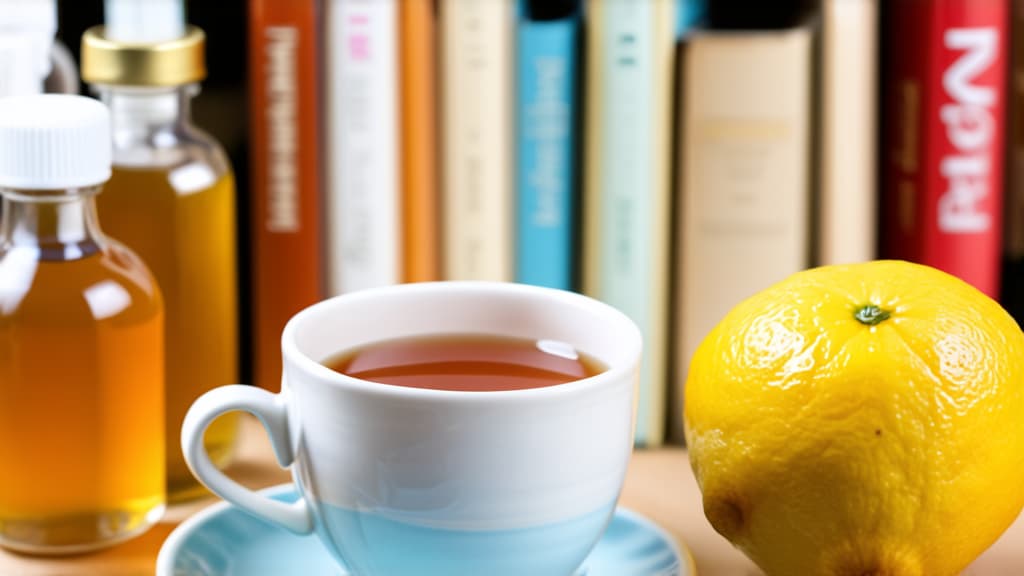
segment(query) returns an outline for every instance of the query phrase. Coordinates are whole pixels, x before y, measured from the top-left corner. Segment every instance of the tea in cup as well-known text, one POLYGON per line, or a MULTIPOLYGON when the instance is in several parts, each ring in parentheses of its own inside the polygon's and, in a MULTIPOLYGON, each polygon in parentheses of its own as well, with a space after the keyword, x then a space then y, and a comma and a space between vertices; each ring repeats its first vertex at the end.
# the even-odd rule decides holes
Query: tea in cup
POLYGON ((246 386, 227 386, 210 391, 193 404, 182 429, 182 446, 191 469, 212 491, 248 512, 299 533, 315 532, 339 563, 354 575, 385 576, 463 575, 570 576, 582 564, 612 517, 631 453, 635 390, 641 353, 641 336, 635 324, 615 308, 575 293, 516 284, 477 282, 439 282, 402 285, 358 292, 326 300, 301 311, 287 324, 282 337, 284 370, 281 394, 246 386), (218 415, 237 410, 252 412, 265 424, 281 466, 290 466, 301 500, 289 505, 267 499, 229 479, 209 461, 202 444, 203 431, 218 415))

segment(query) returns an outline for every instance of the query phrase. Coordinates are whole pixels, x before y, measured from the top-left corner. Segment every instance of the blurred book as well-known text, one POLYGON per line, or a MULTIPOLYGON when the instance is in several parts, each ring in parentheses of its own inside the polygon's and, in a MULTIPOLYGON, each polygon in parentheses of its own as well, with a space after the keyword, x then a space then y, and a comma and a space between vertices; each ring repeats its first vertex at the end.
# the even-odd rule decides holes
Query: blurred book
POLYGON ((886 11, 883 96, 885 118, 882 173, 883 257, 909 260, 933 266, 957 276, 995 298, 1000 286, 1004 135, 1009 5, 1005 0, 944 0, 940 1, 894 0, 883 3, 886 11))
POLYGON ((822 0, 822 29, 819 86, 820 103, 819 150, 820 183, 817 210, 817 264, 824 265, 867 261, 876 258, 877 218, 877 154, 878 0, 822 0))
POLYGON ((448 280, 484 280, 507 281, 513 279, 513 191, 514 141, 513 130, 514 68, 514 5, 512 0, 467 1, 463 0, 439 0, 441 54, 442 133, 443 275, 448 280))
POLYGON ((255 383, 269 390, 277 391, 281 381, 280 339, 283 328, 292 315, 323 298, 322 253, 320 215, 321 209, 319 128, 320 124, 318 86, 318 2, 314 0, 279 2, 272 0, 250 0, 249 21, 250 128, 252 233, 254 368, 255 383))
POLYGON ((438 180, 437 95, 437 32, 436 16, 433 0, 399 0, 399 45, 400 153, 403 220, 402 231, 403 279, 407 282, 439 280, 440 276, 440 241, 438 180))
POLYGON ((577 250, 578 210, 577 166, 579 101, 578 84, 580 63, 581 2, 562 2, 558 11, 549 0, 520 0, 516 39, 516 135, 517 147, 515 255, 515 281, 568 290, 573 289, 577 250))
POLYGON ((810 24, 790 29, 755 31, 705 31, 692 34, 683 47, 682 65, 680 178, 677 259, 676 355, 675 404, 671 409, 673 439, 681 439, 683 391, 690 360, 699 344, 729 310, 744 299, 810 265, 810 203, 813 29, 810 24))
POLYGON ((326 57, 327 175, 327 290, 331 295, 398 283, 402 278, 402 204, 400 195, 397 91, 398 83, 398 9, 395 0, 328 0, 325 6, 327 30, 324 45, 326 57))
POLYGON ((619 308, 636 322, 644 335, 644 350, 638 401, 635 441, 640 446, 655 446, 663 442, 666 419, 668 299, 669 274, 670 158, 675 47, 675 0, 634 1, 628 0, 607 0, 587 5, 584 199, 583 286, 585 293, 619 308))

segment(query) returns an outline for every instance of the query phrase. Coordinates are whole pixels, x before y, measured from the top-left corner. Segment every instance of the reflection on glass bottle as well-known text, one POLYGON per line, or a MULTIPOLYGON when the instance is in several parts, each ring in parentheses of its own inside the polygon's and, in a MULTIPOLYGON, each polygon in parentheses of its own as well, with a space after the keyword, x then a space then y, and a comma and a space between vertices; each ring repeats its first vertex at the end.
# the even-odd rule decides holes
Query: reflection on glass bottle
MULTIPOLYGON (((204 34, 197 28, 183 26, 181 9, 165 17, 143 14, 142 21, 161 21, 152 30, 121 24, 139 22, 137 11, 170 9, 175 2, 152 3, 107 1, 107 27, 88 30, 82 41, 83 79, 91 84, 111 110, 114 146, 113 175, 98 203, 107 230, 133 247, 150 266, 162 290, 167 312, 166 348, 167 362, 167 488, 170 501, 187 499, 205 493, 185 465, 178 440, 185 413, 195 399, 210 388, 238 382, 237 276, 236 272, 235 187, 227 156, 217 142, 191 124, 189 103, 206 71, 203 65, 204 34)), ((223 466, 230 459, 237 434, 238 415, 229 415, 216 421, 206 433, 207 448, 215 462, 223 466)))
POLYGON ((144 531, 159 518, 164 508, 164 315, 159 288, 147 268, 132 251, 102 234, 98 224, 94 198, 110 174, 109 115, 99 102, 77 96, 50 95, 5 99, 0 107, 0 191, 4 209, 0 225, 0 463, 0 545, 26 552, 64 554, 104 547, 144 531))

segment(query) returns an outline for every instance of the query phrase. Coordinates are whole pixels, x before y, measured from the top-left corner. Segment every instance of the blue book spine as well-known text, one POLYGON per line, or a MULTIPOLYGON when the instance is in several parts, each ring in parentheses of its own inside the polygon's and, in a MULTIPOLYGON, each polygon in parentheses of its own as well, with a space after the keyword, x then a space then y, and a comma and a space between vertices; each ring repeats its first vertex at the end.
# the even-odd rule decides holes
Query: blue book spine
POLYGON ((676 37, 683 37, 702 22, 705 16, 707 7, 707 0, 678 0, 678 5, 676 13, 676 37))
POLYGON ((535 20, 530 18, 525 6, 526 0, 521 0, 517 29, 516 162, 516 204, 515 279, 519 282, 569 290, 574 288, 577 223, 577 162, 578 84, 580 17, 578 10, 567 16, 552 20, 535 20))

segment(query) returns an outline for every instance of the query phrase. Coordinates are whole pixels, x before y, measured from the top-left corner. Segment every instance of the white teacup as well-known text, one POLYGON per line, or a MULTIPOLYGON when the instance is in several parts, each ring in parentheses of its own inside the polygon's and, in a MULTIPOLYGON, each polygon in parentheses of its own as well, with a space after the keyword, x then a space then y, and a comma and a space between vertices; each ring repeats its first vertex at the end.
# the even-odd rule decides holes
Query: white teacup
POLYGON ((615 508, 632 448, 633 404, 641 352, 641 335, 633 322, 613 307, 574 293, 515 284, 476 282, 440 282, 402 285, 353 293, 318 303, 293 316, 282 334, 284 369, 282 392, 277 395, 249 386, 226 386, 210 391, 195 402, 183 423, 182 446, 191 471, 212 491, 242 509, 298 533, 316 532, 335 558, 353 574, 380 576, 520 576, 573 575, 601 536, 615 508), (607 366, 607 371, 585 379, 543 388, 492 392, 468 392, 423 389, 368 382, 338 373, 320 364, 340 352, 399 337, 474 333, 565 342, 607 366), (241 486, 214 467, 202 446, 203 431, 217 415, 236 410, 252 412, 265 424, 281 466, 290 466, 302 499, 291 505, 272 501, 241 486))

